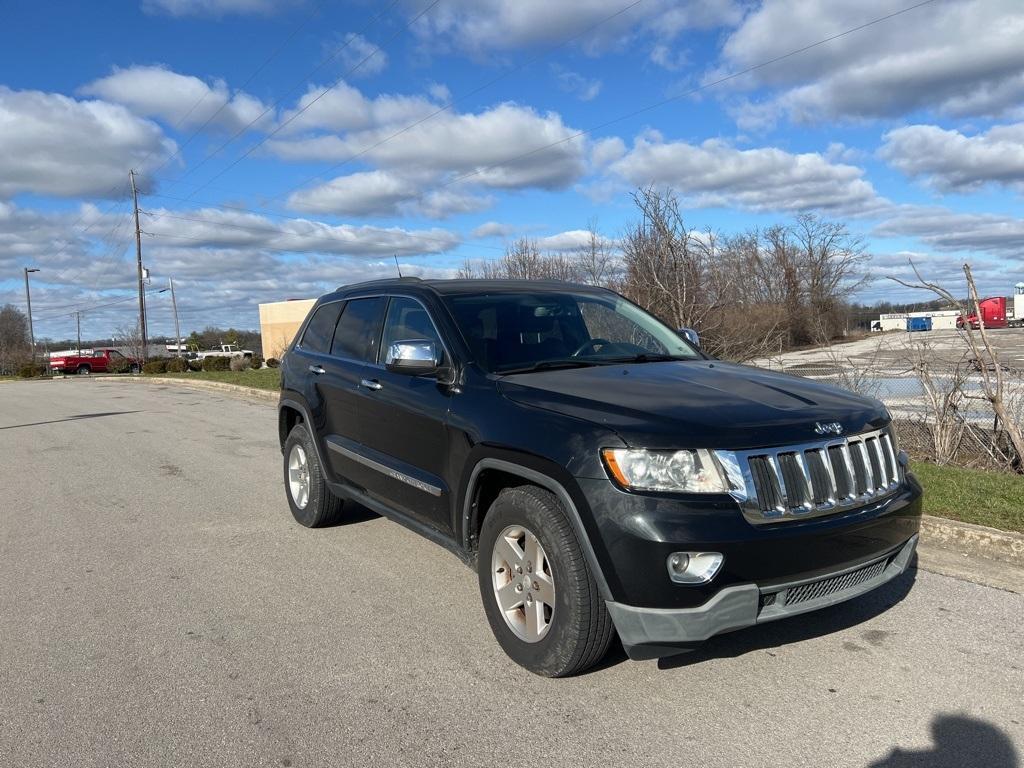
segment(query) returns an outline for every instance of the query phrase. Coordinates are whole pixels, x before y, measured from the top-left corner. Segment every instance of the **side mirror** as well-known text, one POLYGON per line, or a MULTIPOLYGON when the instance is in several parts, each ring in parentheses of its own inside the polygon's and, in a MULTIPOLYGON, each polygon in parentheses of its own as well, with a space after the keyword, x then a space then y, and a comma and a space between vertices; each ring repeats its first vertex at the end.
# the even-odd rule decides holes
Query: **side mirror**
POLYGON ((421 375, 433 373, 440 367, 441 359, 435 342, 427 339, 398 340, 390 344, 387 350, 385 360, 385 366, 388 371, 410 375, 421 375))
POLYGON ((692 328, 682 328, 678 330, 678 334, 699 350, 700 346, 700 338, 698 333, 692 328))

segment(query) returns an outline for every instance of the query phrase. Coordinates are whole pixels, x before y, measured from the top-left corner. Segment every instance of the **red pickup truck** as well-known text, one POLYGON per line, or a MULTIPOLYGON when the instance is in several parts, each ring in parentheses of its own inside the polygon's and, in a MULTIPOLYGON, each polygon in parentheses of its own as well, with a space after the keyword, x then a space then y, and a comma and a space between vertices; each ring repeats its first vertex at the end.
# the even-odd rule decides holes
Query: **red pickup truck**
POLYGON ((120 370, 125 363, 130 373, 138 373, 141 369, 140 363, 133 358, 127 357, 115 349, 103 348, 93 350, 87 353, 74 353, 51 358, 49 364, 54 373, 75 373, 79 374, 102 373, 112 370, 120 370))

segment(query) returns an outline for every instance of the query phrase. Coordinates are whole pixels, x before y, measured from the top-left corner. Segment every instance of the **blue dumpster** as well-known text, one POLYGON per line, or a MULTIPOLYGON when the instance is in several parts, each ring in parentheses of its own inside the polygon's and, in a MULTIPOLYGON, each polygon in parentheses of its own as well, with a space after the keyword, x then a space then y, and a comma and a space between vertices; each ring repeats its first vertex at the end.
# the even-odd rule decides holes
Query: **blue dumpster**
POLYGON ((909 317, 907 320, 907 331, 909 332, 932 331, 932 317, 909 317))

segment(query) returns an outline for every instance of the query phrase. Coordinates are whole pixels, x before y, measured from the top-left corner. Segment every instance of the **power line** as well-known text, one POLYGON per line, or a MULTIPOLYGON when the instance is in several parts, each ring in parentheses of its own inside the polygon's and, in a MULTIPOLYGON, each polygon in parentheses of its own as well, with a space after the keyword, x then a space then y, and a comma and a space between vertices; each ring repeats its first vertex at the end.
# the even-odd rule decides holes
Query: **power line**
MULTIPOLYGON (((274 101, 259 114, 211 152, 207 153, 197 164, 189 169, 178 178, 168 180, 173 186, 189 176, 222 151, 280 105, 295 89, 294 85, 286 91, 283 95, 274 101)), ((335 59, 356 39, 356 35, 352 35, 313 68, 303 76, 299 83, 305 82, 324 66, 335 59)), ((357 35, 361 35, 402 0, 394 0, 383 10, 374 15, 357 35)))
MULTIPOLYGON (((114 300, 106 303, 85 306, 79 305, 73 309, 35 318, 37 322, 68 316, 72 316, 78 313, 85 313, 113 306, 130 301, 137 301, 137 295, 133 295, 114 300)), ((167 289, 155 289, 146 291, 146 295, 164 293, 167 289)))
MULTIPOLYGON (((246 79, 242 84, 238 86, 237 91, 242 91, 275 59, 281 54, 304 27, 316 16, 320 13, 323 0, 315 3, 313 9, 299 24, 295 26, 285 39, 246 79)), ((191 133, 175 152, 149 174, 154 177, 176 157, 181 154, 183 150, 193 139, 216 119, 228 106, 231 102, 230 92, 219 108, 191 133)), ((179 128, 191 113, 206 99, 210 92, 209 89, 178 121, 174 127, 179 128)), ((259 120, 267 111, 247 126, 246 129, 259 120)))
POLYGON ((935 0, 921 0, 923 1, 869 21, 857 26, 772 58, 667 98, 578 132, 559 140, 546 144, 496 163, 489 164, 459 175, 437 186, 443 188, 506 164, 530 157, 545 150, 568 142, 634 117, 740 77, 867 28, 935 2, 935 0))
MULTIPOLYGON (((342 83, 346 77, 356 71, 383 50, 380 46, 375 46, 373 51, 347 71, 332 84, 321 92, 248 149, 241 155, 212 177, 195 191, 190 193, 189 197, 202 190, 211 182, 219 178, 236 166, 315 104, 328 93, 342 83)), ((428 5, 408 22, 406 23, 404 29, 409 28, 440 2, 440 0, 433 0, 428 5)), ((401 28, 385 42, 389 43, 396 39, 405 30, 401 28)))
POLYGON ((564 40, 537 56, 531 58, 449 101, 438 109, 335 164, 291 187, 272 199, 284 200, 284 196, 317 179, 324 179, 325 175, 346 165, 448 110, 453 106, 469 97, 477 94, 515 73, 543 60, 558 50, 591 33, 596 29, 631 10, 645 0, 636 0, 612 14, 603 18, 585 29, 564 40))

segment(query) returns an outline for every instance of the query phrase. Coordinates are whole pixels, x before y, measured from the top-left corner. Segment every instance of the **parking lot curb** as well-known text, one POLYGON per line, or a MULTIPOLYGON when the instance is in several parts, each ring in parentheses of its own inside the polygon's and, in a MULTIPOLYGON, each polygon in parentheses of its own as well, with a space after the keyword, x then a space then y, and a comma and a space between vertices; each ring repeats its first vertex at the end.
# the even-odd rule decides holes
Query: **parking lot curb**
POLYGON ((926 515, 922 518, 921 528, 922 538, 929 544, 992 560, 998 560, 1020 567, 1024 567, 1024 535, 938 517, 926 515))
POLYGON ((280 395, 279 390, 268 390, 221 382, 152 376, 93 376, 93 380, 129 382, 143 384, 175 385, 216 392, 230 393, 257 400, 269 402, 277 402, 280 395))

